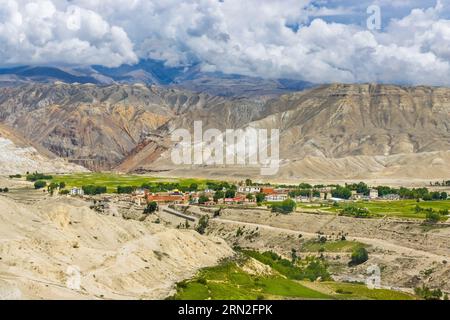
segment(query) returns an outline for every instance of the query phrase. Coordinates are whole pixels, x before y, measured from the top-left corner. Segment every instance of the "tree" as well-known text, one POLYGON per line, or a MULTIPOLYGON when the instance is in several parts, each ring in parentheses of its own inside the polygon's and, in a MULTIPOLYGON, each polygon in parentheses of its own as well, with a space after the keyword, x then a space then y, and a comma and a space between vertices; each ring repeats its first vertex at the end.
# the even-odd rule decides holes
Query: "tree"
POLYGON ((339 186, 337 188, 332 191, 332 196, 336 198, 345 199, 349 199, 351 196, 351 190, 345 187, 339 186))
POLYGON ((442 192, 441 195, 441 199, 443 200, 447 200, 448 196, 447 192, 442 192))
POLYGON ((262 203, 265 199, 265 194, 263 193, 257 193, 256 196, 256 200, 258 204, 262 203))
POLYGON ((225 198, 234 198, 236 194, 235 190, 229 189, 225 192, 225 198))
POLYGON ((144 210, 144 214, 152 214, 157 211, 158 207, 158 204, 155 202, 153 201, 148 203, 146 208, 144 210))
POLYGON ((296 207, 296 202, 291 199, 287 199, 280 203, 276 203, 272 205, 272 212, 276 212, 284 214, 286 214, 290 213, 294 211, 296 207))
POLYGON ((247 198, 250 202, 251 201, 255 198, 254 197, 253 195, 249 193, 249 194, 246 195, 246 200, 247 198))
POLYGON ((3 192, 7 193, 8 191, 9 193, 9 188, 5 187, 3 190, 3 192))
POLYGON ((196 227, 196 231, 201 234, 204 234, 208 226, 209 220, 209 216, 205 215, 200 218, 198 223, 196 227))
POLYGON ((36 172, 32 174, 27 174, 26 180, 28 181, 35 182, 39 180, 50 180, 54 178, 50 175, 46 175, 41 173, 36 172))
POLYGON ((120 194, 130 194, 134 192, 136 188, 132 186, 118 186, 117 189, 117 193, 120 194))
POLYGON ((102 194, 107 192, 107 188, 105 186, 101 186, 90 185, 86 186, 82 186, 82 191, 83 189, 84 194, 89 195, 95 195, 102 194))
POLYGON ((59 184, 59 188, 62 189, 64 189, 66 187, 66 183, 64 182, 60 182, 59 184))
POLYGON ((219 199, 223 199, 225 197, 225 193, 223 191, 219 190, 220 191, 216 191, 213 197, 213 200, 217 203, 219 199))
POLYGON ((200 204, 204 204, 209 201, 209 197, 208 197, 204 194, 200 195, 199 198, 198 203, 200 204))
POLYGON ((198 184, 196 183, 192 183, 189 188, 191 192, 192 191, 197 191, 198 189, 198 184))
POLYGON ((426 213, 426 222, 431 223, 436 223, 440 220, 440 216, 439 213, 435 212, 431 210, 426 213))
POLYGON ((368 259, 368 254, 367 250, 363 247, 358 247, 354 249, 352 253, 351 258, 350 264, 353 265, 358 265, 363 263, 367 261, 368 259))
POLYGON ((252 186, 253 184, 252 180, 250 179, 246 179, 245 181, 245 185, 248 186, 252 186))
POLYGON ((34 184, 34 188, 37 189, 41 189, 46 187, 47 185, 46 181, 40 180, 36 181, 34 184))

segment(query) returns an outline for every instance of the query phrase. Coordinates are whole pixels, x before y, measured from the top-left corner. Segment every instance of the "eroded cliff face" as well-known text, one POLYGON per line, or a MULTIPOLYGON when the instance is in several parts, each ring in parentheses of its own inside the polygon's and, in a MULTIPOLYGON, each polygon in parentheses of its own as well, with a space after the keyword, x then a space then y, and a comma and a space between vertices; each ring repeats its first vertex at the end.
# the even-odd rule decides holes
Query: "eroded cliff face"
MULTIPOLYGON (((349 164, 360 160, 353 157, 370 157, 365 161, 380 163, 376 157, 388 157, 381 162, 392 166, 398 157, 400 166, 407 167, 415 162, 415 154, 450 151, 450 89, 431 87, 407 87, 369 84, 353 85, 338 84, 328 85, 271 99, 230 99, 172 89, 140 85, 113 85, 102 87, 91 85, 70 85, 64 84, 42 85, 33 84, 20 87, 0 89, 0 120, 11 126, 33 142, 60 156, 95 170, 116 168, 125 172, 150 170, 155 171, 173 169, 170 159, 170 151, 174 145, 169 139, 173 130, 181 128, 192 130, 194 121, 202 121, 204 129, 215 128, 220 130, 251 127, 280 130, 280 154, 284 165, 283 174, 288 177, 306 165, 301 164, 312 157, 328 166, 330 159, 349 159, 349 164)), ((344 169, 342 176, 349 176, 348 172, 344 169)), ((298 172, 297 176, 302 176, 308 172, 298 172)))

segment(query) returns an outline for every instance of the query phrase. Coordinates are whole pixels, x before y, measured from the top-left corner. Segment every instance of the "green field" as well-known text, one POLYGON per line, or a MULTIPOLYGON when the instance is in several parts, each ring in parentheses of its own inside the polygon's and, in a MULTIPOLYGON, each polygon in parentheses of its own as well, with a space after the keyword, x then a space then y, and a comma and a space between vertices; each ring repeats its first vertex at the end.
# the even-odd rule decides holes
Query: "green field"
MULTIPOLYGON (((415 200, 400 200, 398 201, 374 201, 354 202, 350 204, 362 208, 367 208, 372 216, 378 217, 389 216, 407 218, 414 218, 425 219, 426 215, 425 212, 416 213, 415 210, 416 204, 425 209, 430 208, 437 211, 446 209, 450 210, 450 200, 432 201, 426 201, 418 202, 415 200)), ((327 207, 309 207, 323 210, 332 213, 340 212, 338 211, 348 204, 341 203, 338 207, 329 206, 327 207)), ((304 205, 302 208, 306 208, 304 205)))
POLYGON ((365 284, 349 283, 327 282, 323 282, 316 285, 314 287, 321 291, 322 287, 326 292, 330 291, 333 292, 332 296, 338 299, 343 299, 386 300, 412 300, 417 298, 412 295, 397 291, 390 290, 384 289, 369 289, 365 284))
POLYGON ((218 266, 202 269, 194 278, 182 282, 177 285, 177 293, 169 299, 182 300, 249 300, 272 299, 280 300, 285 299, 329 299, 348 300, 354 299, 363 300, 409 300, 416 299, 415 296, 401 292, 384 289, 369 289, 365 285, 356 283, 340 283, 331 281, 319 282, 313 282, 306 280, 297 281, 285 277, 272 269, 272 274, 260 275, 251 274, 244 270, 241 262, 227 261, 218 266))
POLYGON ((315 240, 311 240, 304 243, 301 248, 301 252, 317 252, 321 251, 326 252, 351 252, 355 249, 359 247, 367 247, 366 245, 359 242, 343 240, 339 241, 328 241, 324 243, 320 243, 320 242, 315 240))
POLYGON ((115 192, 118 186, 132 186, 139 187, 146 183, 154 183, 158 182, 167 183, 179 183, 183 186, 189 186, 193 183, 198 184, 199 188, 205 188, 208 180, 191 178, 167 178, 151 177, 139 175, 125 175, 110 173, 80 173, 78 174, 54 175, 52 182, 65 182, 68 188, 75 187, 80 187, 88 185, 102 186, 106 186, 109 193, 115 192))
POLYGON ((308 288, 293 280, 287 279, 280 275, 262 276, 258 276, 252 275, 246 272, 235 262, 229 261, 218 266, 204 269, 197 274, 193 279, 177 284, 177 292, 173 299, 180 300, 246 300, 269 299, 297 298, 300 299, 330 299, 330 296, 308 288))

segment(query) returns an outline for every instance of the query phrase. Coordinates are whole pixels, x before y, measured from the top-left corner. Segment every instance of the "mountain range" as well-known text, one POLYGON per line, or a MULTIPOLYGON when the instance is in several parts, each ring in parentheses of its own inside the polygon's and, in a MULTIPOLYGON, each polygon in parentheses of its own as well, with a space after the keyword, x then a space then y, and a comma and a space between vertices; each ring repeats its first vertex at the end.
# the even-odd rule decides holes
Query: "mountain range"
POLYGON ((272 80, 233 74, 226 74, 219 72, 204 72, 199 65, 195 65, 183 67, 174 67, 166 66, 161 60, 142 60, 134 65, 124 65, 114 68, 110 68, 98 65, 83 67, 27 66, 19 66, 8 68, 0 68, 0 86, 14 86, 33 82, 46 83, 62 82, 72 84, 94 84, 99 85, 124 84, 134 84, 139 83, 147 85, 154 85, 167 86, 220 96, 235 97, 250 97, 273 96, 289 92, 301 90, 315 86, 314 84, 300 80, 280 79, 272 80))
POLYGON ((175 145, 169 138, 172 131, 181 128, 192 130, 194 121, 202 120, 204 128, 230 129, 263 128, 280 130, 280 145, 281 169, 276 179, 337 179, 410 178, 431 179, 448 178, 450 174, 450 89, 437 87, 409 87, 373 84, 330 84, 282 94, 273 94, 219 96, 206 92, 193 91, 170 85, 131 84, 115 83, 108 85, 69 83, 44 83, 30 81, 22 84, 0 88, 0 123, 24 137, 30 142, 66 160, 93 170, 114 170, 122 172, 164 172, 168 174, 216 177, 221 176, 258 176, 258 170, 235 167, 210 167, 206 166, 184 167, 172 165, 170 154, 175 145))

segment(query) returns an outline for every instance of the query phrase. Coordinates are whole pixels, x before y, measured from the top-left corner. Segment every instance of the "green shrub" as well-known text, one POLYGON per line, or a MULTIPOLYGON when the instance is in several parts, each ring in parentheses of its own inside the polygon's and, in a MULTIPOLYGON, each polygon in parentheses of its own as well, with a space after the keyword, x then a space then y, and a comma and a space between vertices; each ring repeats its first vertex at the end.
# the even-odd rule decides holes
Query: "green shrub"
POLYGON ((357 247, 359 248, 355 248, 352 253, 351 258, 350 264, 353 265, 358 265, 363 263, 367 261, 368 259, 368 254, 367 250, 363 247, 357 247))
POLYGON ((120 194, 130 194, 134 192, 136 188, 132 186, 118 186, 117 189, 117 193, 120 194))
POLYGON ((287 199, 280 203, 275 203, 271 205, 272 212, 276 212, 284 214, 288 214, 294 211, 297 205, 296 206, 296 202, 291 199, 287 199))
POLYGON ((426 222, 431 223, 435 223, 439 221, 440 219, 440 214, 431 210, 432 211, 427 211, 426 216, 426 222))
POLYGON ((336 189, 332 190, 332 196, 335 198, 345 199, 349 199, 350 198, 352 194, 350 189, 345 187, 339 186, 336 189))
POLYGON ((208 202, 209 201, 209 197, 204 194, 202 194, 199 196, 198 203, 200 204, 204 204, 208 202))
POLYGON ((201 234, 204 234, 208 226, 209 220, 209 216, 205 215, 200 218, 196 228, 196 231, 201 234))
POLYGON ((27 175, 26 180, 29 181, 34 182, 40 180, 50 180, 54 178, 50 175, 46 175, 41 173, 35 172, 35 173, 27 175))
POLYGON ((101 186, 90 185, 86 186, 82 186, 82 191, 83 189, 84 194, 89 195, 95 195, 102 194, 107 192, 107 188, 105 186, 101 186))
POLYGON ((157 211, 158 207, 158 204, 155 202, 153 201, 148 203, 146 208, 144 210, 144 214, 151 214, 157 211))
POLYGON ((363 208, 352 205, 350 205, 345 207, 341 210, 341 214, 344 215, 352 216, 358 218, 363 218, 369 216, 370 213, 368 209, 367 208, 363 208))
POLYGON ((415 290, 415 294, 422 298, 426 300, 439 300, 442 298, 443 294, 441 290, 440 289, 436 289, 434 290, 430 289, 424 285, 421 287, 416 287, 415 290))
POLYGON ((47 185, 46 181, 40 180, 36 181, 34 184, 34 188, 37 189, 41 189, 46 187, 47 185))

